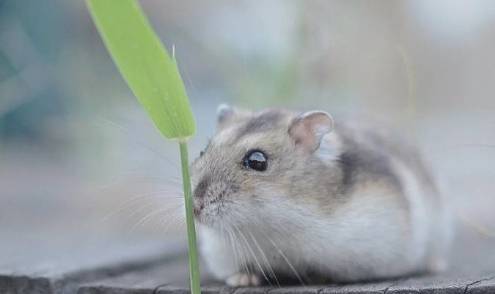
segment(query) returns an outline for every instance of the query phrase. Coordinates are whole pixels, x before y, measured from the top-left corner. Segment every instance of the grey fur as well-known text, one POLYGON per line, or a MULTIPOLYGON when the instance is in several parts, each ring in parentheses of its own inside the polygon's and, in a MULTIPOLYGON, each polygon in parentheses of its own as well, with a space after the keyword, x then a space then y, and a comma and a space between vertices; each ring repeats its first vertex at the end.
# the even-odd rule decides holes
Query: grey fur
POLYGON ((341 139, 342 145, 342 152, 339 158, 338 163, 343 175, 342 182, 342 194, 349 194, 355 184, 361 182, 366 181, 381 180, 385 181, 400 192, 402 188, 400 180, 390 164, 390 150, 385 145, 381 144, 377 146, 356 141, 354 137, 356 135, 376 136, 373 134, 369 134, 368 131, 360 130, 358 131, 349 129, 341 125, 337 127, 336 131, 341 139))
POLYGON ((194 197, 199 198, 204 198, 209 185, 209 180, 207 176, 205 176, 196 186, 193 193, 194 197))
MULTIPOLYGON (((260 239, 254 246, 270 250, 265 258, 272 260, 274 271, 281 275, 293 275, 287 264, 266 240, 266 235, 282 242, 282 246, 289 256, 299 261, 295 268, 302 273, 317 272, 338 281, 350 281, 364 279, 385 278, 425 270, 433 251, 425 241, 415 235, 417 221, 421 220, 414 211, 417 204, 428 216, 434 212, 434 207, 441 208, 441 204, 433 178, 417 151, 403 140, 373 127, 358 127, 337 121, 333 132, 325 136, 324 146, 313 152, 299 147, 288 131, 298 114, 290 111, 272 109, 259 112, 247 112, 235 113, 219 126, 218 131, 209 144, 203 156, 195 160, 191 168, 192 181, 194 189, 196 215, 203 241, 202 251, 217 277, 226 278, 235 272, 229 272, 229 268, 242 273, 245 269, 236 267, 235 262, 228 266, 219 261, 229 262, 227 252, 233 249, 224 248, 223 236, 237 232, 260 239), (264 173, 247 169, 241 164, 246 152, 255 149, 261 150, 267 154, 268 168, 264 173), (420 190, 429 195, 421 195, 421 205, 411 201, 409 184, 401 173, 402 168, 411 178, 421 183, 420 190), (328 265, 318 263, 326 258, 317 254, 328 256, 333 260, 328 265), (299 235, 313 234, 306 238, 318 238, 313 240, 299 240, 299 235), (364 215, 354 215, 352 209, 363 209, 364 215), (307 251, 303 249, 316 244, 320 247, 307 251), (362 227, 353 218, 364 218, 362 227), (350 215, 351 219, 342 222, 343 215, 350 215), (380 236, 373 235, 368 226, 378 232, 380 236), (340 229, 348 225, 350 232, 340 229)), ((244 262, 255 271, 257 261, 248 258, 244 262)), ((258 279, 238 279, 249 282, 258 279)), ((427 226, 431 223, 425 220, 427 226)))
POLYGON ((250 134, 261 132, 265 132, 280 127, 280 123, 287 114, 280 110, 270 109, 255 115, 246 121, 238 130, 235 141, 250 134))

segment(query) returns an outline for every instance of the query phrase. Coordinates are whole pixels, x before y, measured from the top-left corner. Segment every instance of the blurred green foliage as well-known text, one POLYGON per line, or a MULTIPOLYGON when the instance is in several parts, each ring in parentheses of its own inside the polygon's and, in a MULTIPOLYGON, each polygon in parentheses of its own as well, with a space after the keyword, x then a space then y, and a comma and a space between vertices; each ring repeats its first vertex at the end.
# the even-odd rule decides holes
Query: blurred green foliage
POLYGON ((21 140, 43 142, 53 145, 61 141, 51 142, 44 131, 44 122, 48 119, 55 117, 63 118, 67 113, 63 101, 72 98, 66 96, 55 84, 53 74, 50 69, 57 60, 61 48, 60 44, 68 34, 64 30, 67 20, 64 16, 64 5, 59 6, 56 1, 19 1, 5 0, 0 3, 0 59, 0 94, 2 98, 0 109, 0 140, 21 140), (36 76, 31 75, 38 72, 43 75, 38 81, 36 76), (54 14, 54 10, 60 12, 54 14))

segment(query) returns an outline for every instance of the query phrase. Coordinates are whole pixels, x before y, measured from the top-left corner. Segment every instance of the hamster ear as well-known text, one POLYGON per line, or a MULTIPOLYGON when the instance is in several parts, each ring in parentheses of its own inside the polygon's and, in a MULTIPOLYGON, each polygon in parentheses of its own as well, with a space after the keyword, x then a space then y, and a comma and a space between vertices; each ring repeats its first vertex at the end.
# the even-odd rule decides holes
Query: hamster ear
POLYGON ((295 142, 295 144, 310 152, 317 150, 324 135, 332 131, 333 129, 333 119, 329 114, 323 111, 309 111, 297 116, 291 123, 289 130, 289 134, 295 142))
POLYGON ((220 125, 226 122, 235 115, 235 109, 229 105, 225 104, 220 104, 217 108, 217 124, 220 125))

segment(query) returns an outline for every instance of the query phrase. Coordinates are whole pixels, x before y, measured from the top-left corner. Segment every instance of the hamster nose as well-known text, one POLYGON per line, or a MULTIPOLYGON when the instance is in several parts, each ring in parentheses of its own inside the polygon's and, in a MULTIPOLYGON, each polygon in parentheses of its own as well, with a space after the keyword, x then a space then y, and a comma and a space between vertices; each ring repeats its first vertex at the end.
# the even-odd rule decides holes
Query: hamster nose
POLYGON ((193 194, 194 197, 197 198, 201 199, 205 197, 207 191, 209 186, 209 182, 208 178, 205 177, 204 176, 195 188, 193 194))
POLYGON ((195 201, 193 205, 193 212, 196 217, 199 217, 204 207, 204 204, 202 200, 200 202, 202 203, 198 203, 198 201, 195 201))

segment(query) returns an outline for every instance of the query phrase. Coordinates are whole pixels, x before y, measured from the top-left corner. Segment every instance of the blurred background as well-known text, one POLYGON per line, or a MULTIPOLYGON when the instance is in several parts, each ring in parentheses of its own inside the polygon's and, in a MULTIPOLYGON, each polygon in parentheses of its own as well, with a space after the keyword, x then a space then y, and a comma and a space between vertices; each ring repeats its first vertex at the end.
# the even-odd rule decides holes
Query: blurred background
MULTIPOLYGON (((372 117, 387 123, 420 143, 425 155, 449 185, 449 196, 458 216, 488 234, 495 231, 495 2, 490 0, 332 1, 226 1, 142 0, 142 4, 157 32, 169 49, 173 45, 197 120, 198 133, 191 143, 191 157, 195 157, 213 133, 217 105, 224 102, 251 109, 277 106, 303 110, 318 109, 360 117, 372 117)), ((53 236, 60 242, 80 242, 79 235, 88 241, 106 238, 131 240, 181 238, 185 228, 176 212, 182 210, 177 145, 161 137, 120 77, 92 23, 83 1, 48 0, 44 1, 0 0, 0 243, 7 241, 32 244, 53 236)))

